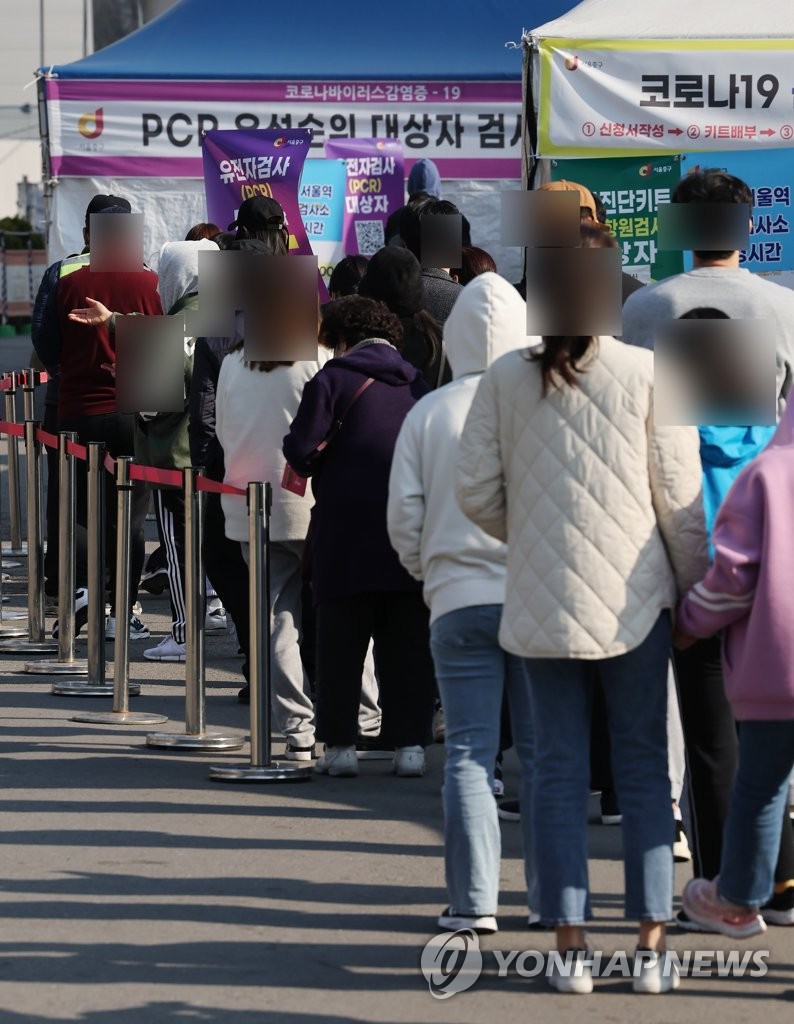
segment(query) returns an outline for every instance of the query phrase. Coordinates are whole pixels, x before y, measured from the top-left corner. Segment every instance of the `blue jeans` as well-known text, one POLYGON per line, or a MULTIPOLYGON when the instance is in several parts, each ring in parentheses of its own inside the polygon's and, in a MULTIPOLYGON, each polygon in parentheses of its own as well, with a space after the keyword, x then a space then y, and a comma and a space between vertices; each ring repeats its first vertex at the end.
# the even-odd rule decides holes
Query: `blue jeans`
POLYGON ((479 605, 456 610, 436 619, 431 628, 431 646, 445 719, 445 742, 446 758, 443 797, 445 820, 445 866, 450 905, 458 914, 477 916, 496 914, 498 901, 501 841, 496 803, 493 795, 494 769, 499 747, 502 700, 507 693, 514 744, 521 763, 520 795, 529 909, 537 909, 535 874, 532 854, 531 815, 533 736, 528 683, 522 660, 506 654, 499 646, 498 637, 502 605, 479 605))
POLYGON ((623 817, 626 918, 664 922, 672 916, 674 824, 668 770, 666 725, 668 664, 671 632, 670 615, 664 612, 640 647, 618 657, 592 661, 573 659, 527 659, 535 734, 535 763, 533 816, 541 917, 546 924, 580 926, 591 916, 588 877, 587 815, 588 811, 590 722, 594 683, 598 676, 603 684, 611 744, 614 783, 623 817))
POLYGON ((742 721, 739 728, 739 765, 725 831, 718 888, 722 897, 739 906, 756 908, 766 902, 773 894, 775 869, 780 847, 781 822, 788 798, 789 777, 794 765, 794 720, 742 721))

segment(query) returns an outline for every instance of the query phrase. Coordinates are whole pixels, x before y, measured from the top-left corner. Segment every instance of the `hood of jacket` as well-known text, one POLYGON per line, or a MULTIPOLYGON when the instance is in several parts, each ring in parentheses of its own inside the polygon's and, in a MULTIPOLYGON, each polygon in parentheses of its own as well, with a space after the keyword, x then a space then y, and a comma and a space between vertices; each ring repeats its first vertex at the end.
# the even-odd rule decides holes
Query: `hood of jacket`
POLYGON ((436 198, 440 198, 441 190, 441 177, 434 161, 424 158, 416 161, 409 174, 407 188, 409 197, 423 191, 436 198))
POLYGON ((526 337, 526 305, 514 286, 496 273, 488 272, 475 278, 461 291, 444 326, 443 334, 445 351, 455 379, 471 374, 484 372, 496 359, 510 351, 533 343, 533 339, 526 337))
POLYGON ((408 386, 422 376, 421 372, 405 360, 393 346, 387 343, 377 342, 352 349, 343 355, 334 358, 325 364, 324 371, 344 370, 359 373, 391 386, 408 386))
MULTIPOLYGON (((757 455, 768 443, 774 428, 765 426, 699 426, 701 459, 705 468, 709 466, 726 468, 742 466, 757 455)), ((790 439, 784 443, 792 443, 790 439)))
POLYGON ((158 288, 163 309, 170 313, 178 301, 187 295, 198 291, 198 253, 203 250, 218 250, 217 244, 207 239, 196 241, 167 242, 161 247, 158 268, 158 288))

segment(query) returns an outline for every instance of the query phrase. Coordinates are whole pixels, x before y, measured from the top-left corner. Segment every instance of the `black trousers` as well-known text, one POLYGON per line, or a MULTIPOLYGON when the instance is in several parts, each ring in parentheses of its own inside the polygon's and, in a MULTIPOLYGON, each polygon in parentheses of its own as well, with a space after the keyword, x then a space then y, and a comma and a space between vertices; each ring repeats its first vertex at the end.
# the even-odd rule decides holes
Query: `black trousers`
MULTIPOLYGON (((45 593, 49 596, 55 597, 58 593, 59 527, 59 457, 57 450, 46 448, 46 480, 47 484, 46 507, 46 533, 47 545, 44 559, 45 593)), ((77 578, 85 578, 87 570, 87 533, 84 525, 76 524, 75 535, 75 557, 77 578)), ((57 405, 45 405, 42 425, 44 432, 58 434, 57 405)))
POLYGON ((248 680, 249 635, 248 568, 242 555, 240 544, 227 538, 225 530, 225 518, 218 494, 207 494, 204 515, 204 534, 203 551, 205 572, 236 628, 239 644, 244 654, 243 675, 248 680))
POLYGON ((316 679, 317 705, 317 738, 332 746, 354 745, 356 738, 363 668, 370 640, 374 640, 374 658, 379 681, 382 716, 381 738, 397 747, 427 745, 430 741, 436 686, 429 641, 429 613, 420 592, 373 592, 323 602, 317 606, 316 679))
MULTIPOLYGON (((728 815, 738 762, 738 739, 737 726, 724 689, 720 641, 717 636, 698 642, 685 651, 674 651, 674 657, 687 761, 693 835, 689 836, 695 876, 712 879, 719 874, 725 823, 728 815)), ((794 830, 786 812, 782 825, 780 849, 774 880, 785 881, 794 878, 794 830)))
MULTIPOLYGON (((112 457, 134 456, 134 421, 131 415, 110 413, 64 419, 58 423, 61 431, 74 431, 78 434, 80 442, 103 441, 112 457)), ((137 480, 132 486, 130 545, 130 588, 126 615, 129 616, 136 598, 145 556, 144 539, 144 528, 149 499, 148 485, 137 480)), ((117 493, 114 477, 105 472, 105 506, 104 511, 106 550, 106 565, 109 570, 111 593, 111 613, 115 616, 117 493)), ((85 463, 78 459, 76 477, 76 523, 87 530, 93 526, 87 522, 87 469, 85 463)), ((85 587, 88 573, 78 565, 76 573, 76 586, 85 587)))
POLYGON ((175 488, 156 488, 153 492, 159 540, 166 555, 166 565, 169 581, 169 593, 172 621, 171 629, 173 638, 177 643, 184 644, 186 640, 186 594, 185 571, 185 504, 183 491, 175 488))

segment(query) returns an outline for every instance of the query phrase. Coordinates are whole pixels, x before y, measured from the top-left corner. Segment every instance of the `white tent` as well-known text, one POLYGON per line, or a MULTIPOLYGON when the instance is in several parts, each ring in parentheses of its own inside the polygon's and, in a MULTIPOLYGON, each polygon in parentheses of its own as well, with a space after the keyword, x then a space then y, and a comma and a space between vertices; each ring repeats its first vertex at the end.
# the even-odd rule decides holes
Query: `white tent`
POLYGON ((661 5, 629 0, 585 0, 566 14, 524 34, 525 171, 530 172, 535 157, 671 152, 790 147, 794 129, 791 70, 794 61, 794 3, 790 0, 755 0, 745 5, 716 0, 669 0, 661 5), (756 135, 707 135, 707 128, 737 130, 746 114, 755 121, 756 135), (646 137, 627 131, 643 115, 649 121, 652 111, 654 130, 665 134, 646 137), (627 130, 619 136, 601 134, 615 121, 627 130), (763 107, 772 91, 775 97, 763 107))

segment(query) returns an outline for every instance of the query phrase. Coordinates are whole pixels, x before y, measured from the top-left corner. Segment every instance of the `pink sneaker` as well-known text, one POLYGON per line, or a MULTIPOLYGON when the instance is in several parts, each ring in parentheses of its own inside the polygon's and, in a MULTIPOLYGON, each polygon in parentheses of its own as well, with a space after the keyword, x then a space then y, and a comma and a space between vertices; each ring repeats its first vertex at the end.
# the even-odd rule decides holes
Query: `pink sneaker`
POLYGON ((737 906, 721 898, 718 893, 717 880, 711 881, 700 878, 689 880, 682 894, 682 903, 685 911, 689 918, 698 924, 711 930, 737 939, 746 938, 766 931, 766 924, 757 911, 737 906))

